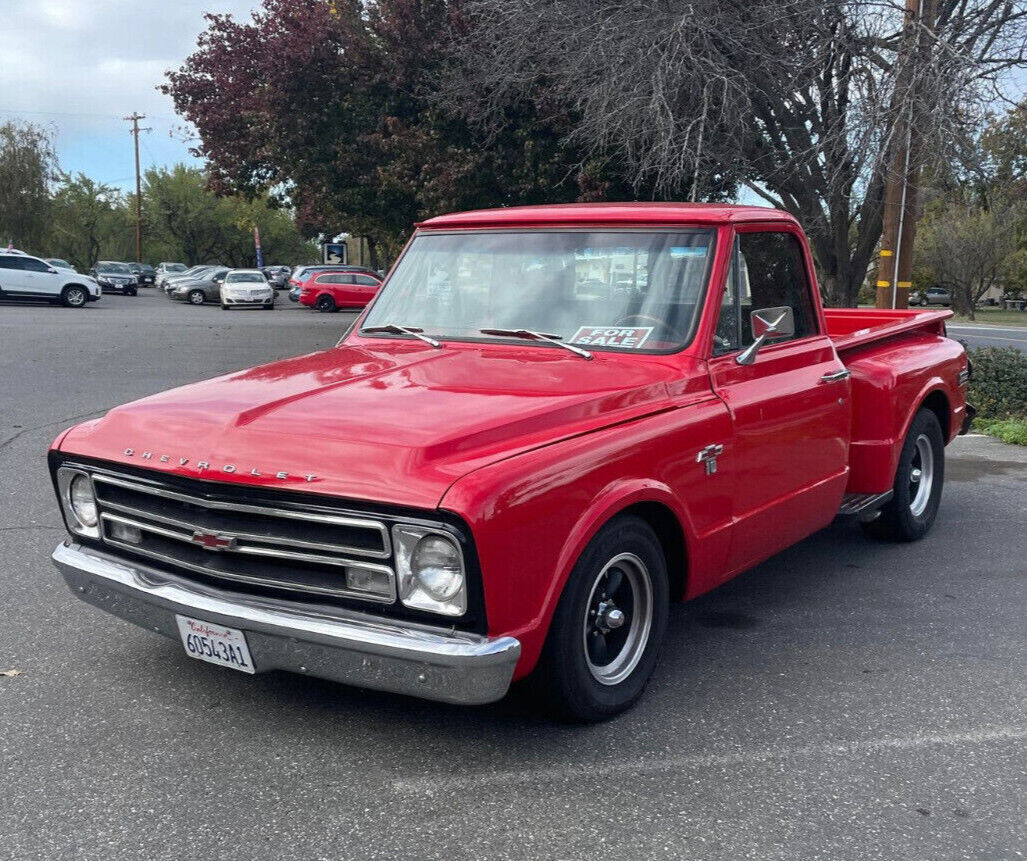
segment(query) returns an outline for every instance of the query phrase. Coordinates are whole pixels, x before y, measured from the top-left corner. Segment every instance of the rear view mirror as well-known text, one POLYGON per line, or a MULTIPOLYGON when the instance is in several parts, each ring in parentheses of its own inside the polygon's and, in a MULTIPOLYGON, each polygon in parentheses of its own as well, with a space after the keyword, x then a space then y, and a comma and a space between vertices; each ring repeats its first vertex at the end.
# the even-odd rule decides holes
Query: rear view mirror
POLYGON ((755 339, 753 343, 737 356, 736 360, 739 365, 753 365, 757 352, 766 341, 789 338, 795 335, 795 326, 793 308, 786 306, 772 308, 760 309, 752 311, 750 317, 750 322, 752 333, 755 339))

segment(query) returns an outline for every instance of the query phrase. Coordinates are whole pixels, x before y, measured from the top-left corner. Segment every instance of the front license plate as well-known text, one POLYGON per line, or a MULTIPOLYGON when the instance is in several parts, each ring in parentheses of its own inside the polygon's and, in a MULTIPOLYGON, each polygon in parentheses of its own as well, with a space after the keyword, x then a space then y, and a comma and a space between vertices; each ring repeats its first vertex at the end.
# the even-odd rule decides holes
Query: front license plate
POLYGON ((251 674, 255 672, 244 634, 242 631, 183 616, 176 615, 176 619, 186 653, 191 657, 251 674))

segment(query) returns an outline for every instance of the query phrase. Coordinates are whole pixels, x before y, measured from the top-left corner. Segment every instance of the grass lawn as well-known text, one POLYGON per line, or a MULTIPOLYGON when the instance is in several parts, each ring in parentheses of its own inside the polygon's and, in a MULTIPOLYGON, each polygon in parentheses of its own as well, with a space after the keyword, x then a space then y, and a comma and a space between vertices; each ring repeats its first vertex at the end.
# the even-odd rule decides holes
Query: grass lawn
POLYGON ((1008 311, 997 308, 982 308, 975 312, 976 319, 972 321, 965 317, 957 315, 952 319, 961 323, 968 322, 1001 326, 1013 326, 1027 328, 1027 312, 1008 311))
POLYGON ((987 420, 978 419, 973 422, 974 429, 988 434, 1008 443, 1027 446, 1027 419, 987 420))

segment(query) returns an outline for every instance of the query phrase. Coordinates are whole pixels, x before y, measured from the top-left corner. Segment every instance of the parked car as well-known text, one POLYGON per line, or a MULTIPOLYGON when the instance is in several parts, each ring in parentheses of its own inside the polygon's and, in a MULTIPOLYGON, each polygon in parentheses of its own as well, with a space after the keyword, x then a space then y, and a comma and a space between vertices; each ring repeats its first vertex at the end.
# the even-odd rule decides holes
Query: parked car
POLYGON ((915 291, 909 295, 909 306, 916 306, 939 305, 947 307, 951 306, 952 302, 952 298, 951 291, 945 288, 939 287, 931 287, 923 291, 915 291))
POLYGON ((376 296, 381 283, 379 277, 359 272, 348 271, 344 272, 320 272, 314 271, 302 285, 298 297, 299 303, 322 312, 334 312, 344 308, 363 308, 376 296))
POLYGON ((233 269, 226 274, 220 290, 220 301, 222 310, 229 310, 233 308, 261 308, 273 311, 275 304, 275 291, 262 271, 258 269, 233 269))
POLYGON ((45 260, 19 252, 0 251, 0 298, 7 299, 47 300, 70 307, 84 307, 88 302, 100 300, 101 287, 93 278, 79 274, 69 269, 55 267, 45 260))
POLYGON ((366 267, 343 264, 318 264, 299 266, 294 268, 288 282, 291 287, 301 286, 314 272, 350 272, 370 275, 382 280, 383 276, 379 273, 366 267))
POLYGON ((274 289, 283 289, 287 286, 291 272, 290 266, 270 266, 265 267, 261 270, 274 289))
POLYGON ((98 261, 90 271, 90 275, 97 280, 103 292, 118 293, 133 296, 137 295, 137 282, 136 277, 131 271, 126 263, 111 261, 98 261))
POLYGON ((188 268, 185 264, 173 262, 160 262, 155 270, 155 287, 162 288, 164 283, 165 278, 180 275, 186 272, 188 268))
POLYGON ((66 260, 59 258, 46 258, 45 261, 51 266, 57 269, 77 273, 77 270, 66 260))
POLYGON ((180 301, 187 301, 191 304, 201 305, 207 302, 219 302, 221 285, 230 270, 226 267, 206 267, 195 276, 170 282, 171 289, 168 295, 172 299, 180 301))
MULTIPOLYGON (((792 215, 758 206, 629 204, 510 208, 437 217, 420 224, 373 305, 335 347, 146 397, 60 434, 48 462, 69 536, 53 557, 75 596, 142 627, 179 640, 189 656, 247 673, 285 670, 455 703, 492 702, 530 673, 559 714, 585 721, 607 718, 637 701, 660 656, 671 602, 692 599, 831 523, 839 513, 858 518, 869 535, 899 541, 919 540, 933 527, 941 499, 946 445, 969 426, 967 353, 944 333, 949 311, 823 309, 808 242, 792 215), (575 297, 576 269, 639 265, 647 272, 645 291, 608 290, 603 299, 575 297), (446 303, 429 296, 427 272, 450 284, 446 303)), ((931 565, 930 557, 873 550, 874 565, 931 565)), ((863 581, 852 584, 853 601, 863 600, 863 581)))
POLYGON ((127 264, 131 272, 135 275, 138 286, 155 286, 156 270, 151 265, 131 262, 127 264))
POLYGON ((211 271, 220 268, 228 268, 214 265, 198 265, 188 269, 184 272, 180 274, 166 276, 163 283, 163 289, 168 296, 176 285, 189 280, 200 280, 211 271))
POLYGON ((298 303, 300 294, 302 288, 301 284, 291 288, 288 294, 289 301, 298 303))

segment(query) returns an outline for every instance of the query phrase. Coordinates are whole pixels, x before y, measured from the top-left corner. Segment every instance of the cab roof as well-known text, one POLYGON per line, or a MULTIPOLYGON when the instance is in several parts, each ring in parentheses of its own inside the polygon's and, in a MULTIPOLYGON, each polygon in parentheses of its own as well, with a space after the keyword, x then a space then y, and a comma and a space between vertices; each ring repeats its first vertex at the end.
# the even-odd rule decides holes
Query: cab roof
POLYGON ((423 229, 592 225, 614 226, 619 225, 670 225, 693 224, 715 225, 742 222, 783 222, 796 223, 793 216, 781 210, 767 207, 719 204, 642 202, 623 202, 619 203, 577 203, 488 209, 448 214, 429 219, 415 226, 423 229))

